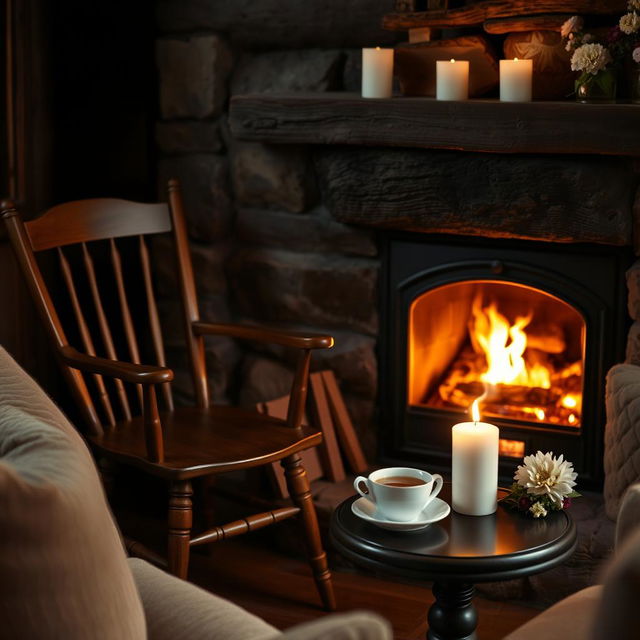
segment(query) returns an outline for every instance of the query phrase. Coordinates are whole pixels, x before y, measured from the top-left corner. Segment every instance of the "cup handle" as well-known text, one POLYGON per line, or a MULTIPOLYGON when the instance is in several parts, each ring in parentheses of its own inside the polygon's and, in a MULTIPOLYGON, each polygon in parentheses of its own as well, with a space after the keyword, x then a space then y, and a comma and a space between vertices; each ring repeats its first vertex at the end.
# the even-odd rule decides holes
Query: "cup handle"
POLYGON ((375 500, 372 493, 369 488, 369 482, 367 478, 363 476, 358 476, 354 481, 353 486, 357 493, 362 497, 366 499, 375 504, 375 500), (364 483, 367 489, 366 494, 360 486, 360 483, 364 483))
POLYGON ((439 474, 432 474, 432 476, 434 483, 431 493, 429 497, 429 501, 433 500, 440 492, 442 488, 443 484, 443 477, 439 474))

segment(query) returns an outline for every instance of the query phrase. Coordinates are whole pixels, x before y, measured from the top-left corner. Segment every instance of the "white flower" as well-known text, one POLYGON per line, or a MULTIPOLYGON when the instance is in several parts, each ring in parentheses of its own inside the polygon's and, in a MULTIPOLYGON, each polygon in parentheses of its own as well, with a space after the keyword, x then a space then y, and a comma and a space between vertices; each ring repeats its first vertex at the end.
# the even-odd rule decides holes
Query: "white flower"
POLYGON ((542 516, 547 516, 547 511, 544 507, 540 502, 534 502, 529 509, 529 510, 533 515, 534 518, 538 518, 542 516))
POLYGON ((625 34, 630 35, 636 32, 640 29, 640 15, 634 12, 631 12, 621 17, 619 23, 620 28, 625 34))
POLYGON ((578 474, 574 472, 572 463, 563 460, 563 455, 556 459, 552 453, 543 453, 539 451, 534 455, 526 456, 523 461, 524 465, 518 466, 514 478, 519 485, 525 488, 528 494, 536 496, 546 496, 560 509, 563 505, 563 498, 571 494, 578 474))
MULTIPOLYGON (((564 22, 561 28, 561 36, 566 38, 573 32, 581 31, 583 27, 584 23, 583 19, 578 16, 573 16, 564 22)), ((634 0, 639 2, 640 0, 634 0)))
POLYGON ((585 34, 582 39, 582 43, 584 44, 591 43, 593 40, 593 36, 590 34, 585 34))
POLYGON ((633 59, 636 63, 640 64, 640 45, 633 50, 632 55, 633 59))
POLYGON ((628 5, 628 10, 631 11, 640 10, 640 0, 629 0, 628 5))
POLYGON ((601 70, 605 68, 612 60, 610 53, 606 48, 599 44, 584 44, 577 48, 573 54, 571 60, 571 69, 574 71, 581 71, 588 72, 595 75, 601 70))

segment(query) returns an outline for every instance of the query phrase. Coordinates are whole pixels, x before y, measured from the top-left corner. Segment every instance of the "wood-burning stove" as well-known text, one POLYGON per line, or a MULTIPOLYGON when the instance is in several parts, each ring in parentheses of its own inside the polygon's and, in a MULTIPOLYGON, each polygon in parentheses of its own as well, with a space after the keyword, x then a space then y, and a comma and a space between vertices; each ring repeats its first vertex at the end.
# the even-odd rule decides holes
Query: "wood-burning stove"
POLYGON ((468 419, 466 411, 474 398, 480 397, 485 417, 500 427, 501 443, 500 473, 506 481, 523 455, 540 450, 564 454, 579 471, 582 486, 599 486, 602 476, 602 440, 604 424, 604 384, 607 368, 623 359, 627 329, 624 273, 633 258, 628 250, 600 245, 567 245, 509 240, 394 233, 385 234, 381 304, 380 366, 381 459, 417 463, 445 472, 449 469, 452 424, 468 419))

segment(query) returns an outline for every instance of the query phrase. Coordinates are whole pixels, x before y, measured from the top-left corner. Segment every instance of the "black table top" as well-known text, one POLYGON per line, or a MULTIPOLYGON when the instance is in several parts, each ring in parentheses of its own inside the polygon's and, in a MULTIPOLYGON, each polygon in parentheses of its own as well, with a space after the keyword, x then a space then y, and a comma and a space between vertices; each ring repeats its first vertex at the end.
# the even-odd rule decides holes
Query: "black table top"
MULTIPOLYGON (((465 516, 453 511, 444 519, 418 532, 401 532, 382 529, 352 514, 351 505, 359 496, 354 496, 337 507, 332 519, 330 533, 334 547, 357 564, 376 570, 401 576, 427 580, 461 581, 474 583, 510 579, 544 571, 566 560, 575 550, 577 536, 576 527, 571 517, 564 511, 550 513, 544 518, 536 519, 499 505, 496 513, 488 516, 465 516)), ((445 484, 440 497, 450 504, 450 485, 445 484)), ((507 491, 499 490, 499 497, 506 495, 507 491)))

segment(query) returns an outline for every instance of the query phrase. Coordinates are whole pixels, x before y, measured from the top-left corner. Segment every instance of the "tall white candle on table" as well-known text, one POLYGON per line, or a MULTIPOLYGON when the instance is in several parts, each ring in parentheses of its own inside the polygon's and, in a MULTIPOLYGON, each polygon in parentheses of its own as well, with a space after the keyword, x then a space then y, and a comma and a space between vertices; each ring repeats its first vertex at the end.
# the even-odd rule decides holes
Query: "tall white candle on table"
POLYGON ((451 100, 460 101, 468 99, 469 85, 469 61, 457 61, 453 59, 447 61, 436 61, 436 98, 439 100, 451 100))
POLYGON ((500 100, 510 102, 529 102, 532 98, 532 84, 533 62, 530 58, 523 60, 516 58, 513 60, 500 60, 500 100))
POLYGON ((367 98, 388 98, 392 96, 394 50, 389 48, 363 48, 362 53, 362 97, 367 98))
POLYGON ((481 516, 493 513, 497 510, 498 458, 499 430, 495 425, 479 421, 478 400, 472 404, 473 422, 465 422, 454 425, 452 431, 452 507, 456 512, 467 515, 481 516))

